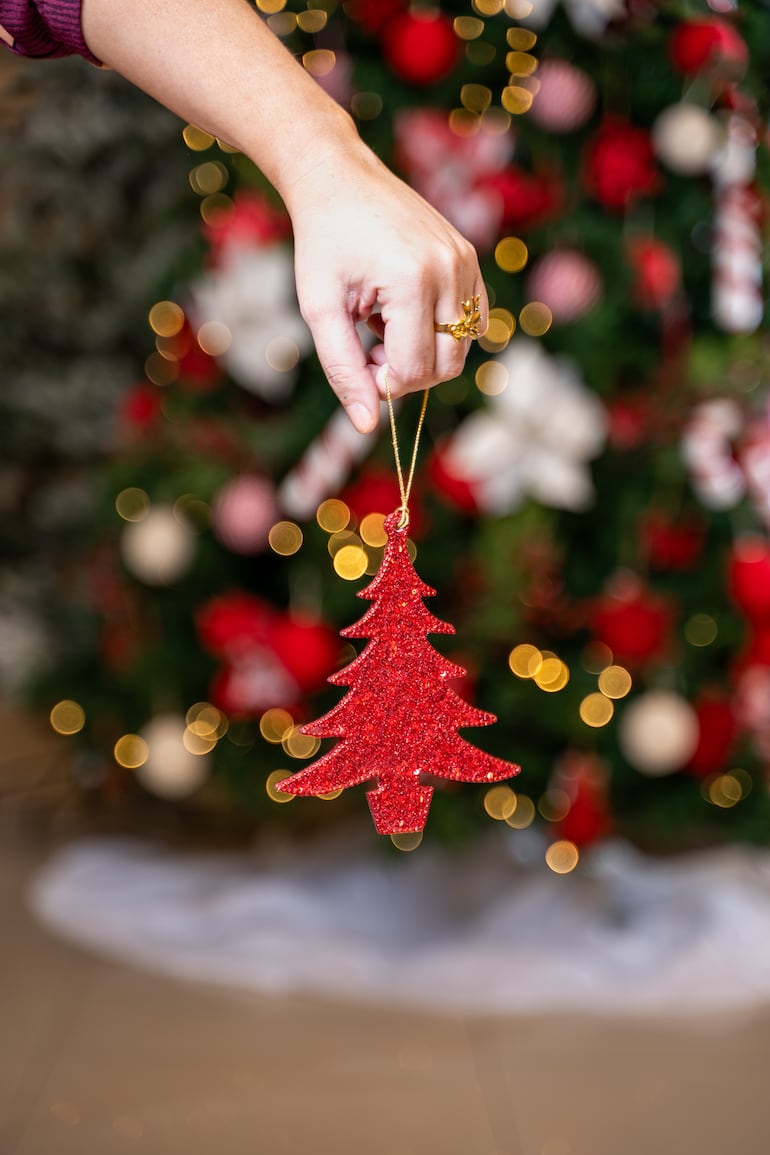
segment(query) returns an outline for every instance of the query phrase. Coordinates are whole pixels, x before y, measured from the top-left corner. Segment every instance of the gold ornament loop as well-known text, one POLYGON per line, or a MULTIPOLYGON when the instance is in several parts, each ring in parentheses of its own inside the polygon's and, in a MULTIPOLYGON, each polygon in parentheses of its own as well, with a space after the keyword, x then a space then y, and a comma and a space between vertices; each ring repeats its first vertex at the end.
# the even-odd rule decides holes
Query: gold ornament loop
POLYGON ((409 499, 415 474, 418 448, 425 417, 429 395, 429 389, 425 390, 423 394, 408 474, 405 480, 402 467, 395 422, 395 414, 390 387, 388 367, 385 371, 385 384, 386 396, 391 432, 391 438, 401 499, 401 503, 395 512, 399 514, 398 530, 403 530, 409 525, 409 499))
POLYGON ((462 302, 463 316, 455 322, 449 323, 438 322, 434 324, 434 330, 438 333, 449 333, 457 342, 465 337, 475 341, 479 336, 479 327, 481 319, 480 310, 480 295, 476 295, 462 302))

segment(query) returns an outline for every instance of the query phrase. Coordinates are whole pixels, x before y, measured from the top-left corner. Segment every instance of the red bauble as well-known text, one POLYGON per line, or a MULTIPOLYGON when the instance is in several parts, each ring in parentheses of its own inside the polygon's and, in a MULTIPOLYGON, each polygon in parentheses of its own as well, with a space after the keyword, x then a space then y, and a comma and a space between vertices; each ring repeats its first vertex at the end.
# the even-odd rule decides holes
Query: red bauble
POLYGON ((369 513, 381 513, 385 515, 400 504, 401 499, 397 480, 391 471, 371 467, 364 472, 342 493, 341 498, 359 521, 369 513))
POLYGON ((558 839, 566 839, 581 847, 590 845, 600 840, 610 832, 612 826, 607 793, 607 772, 605 767, 594 755, 574 750, 565 754, 556 766, 550 789, 566 794, 570 806, 564 816, 556 823, 555 834, 558 839))
POLYGON ((147 384, 139 383, 132 388, 123 396, 120 408, 120 422, 122 430, 130 436, 145 436, 151 429, 160 415, 162 407, 162 396, 160 391, 157 387, 147 384))
POLYGON ((634 575, 628 575, 628 579, 615 582, 616 589, 599 601, 594 608, 590 623, 595 639, 609 647, 615 660, 636 668, 662 656, 668 649, 674 614, 668 601, 646 589, 634 575))
POLYGON ((606 208, 620 211, 640 197, 654 195, 660 187, 661 179, 655 160, 649 133, 615 117, 608 117, 593 138, 586 153, 584 179, 589 192, 606 208))
POLYGON ((748 618, 754 620, 770 619, 770 545, 766 539, 747 535, 738 539, 732 551, 728 566, 728 586, 734 601, 748 618))
POLYGON ((678 257, 668 245, 654 237, 635 237, 628 242, 627 249, 628 258, 635 275, 634 296, 638 304, 645 308, 661 310, 667 307, 678 294, 681 286, 681 269, 678 257))
POLYGON ((688 571, 693 569, 701 556, 703 546, 704 532, 702 523, 694 519, 674 520, 659 511, 651 511, 643 519, 641 528, 642 536, 650 563, 655 569, 673 571, 688 571))
POLYGON ((675 30, 669 44, 669 54, 674 67, 682 73, 691 74, 713 69, 724 71, 732 80, 742 76, 748 64, 749 54, 746 43, 731 24, 717 17, 682 22, 675 30))
POLYGON ((384 57, 387 64, 396 75, 411 84, 421 86, 436 84, 449 75, 459 61, 461 50, 461 43, 454 31, 452 21, 439 13, 431 11, 407 11, 393 17, 385 26, 382 39, 384 57))
POLYGON ((539 301, 548 306, 556 323, 567 323, 575 321, 590 311, 601 298, 603 291, 602 279, 594 263, 578 250, 564 248, 553 251, 540 258, 533 266, 527 278, 527 290, 531 299, 539 301))
POLYGON ((737 723, 729 700, 716 696, 702 698, 694 704, 698 723, 698 735, 697 746, 685 768, 697 776, 704 776, 722 771, 726 768, 729 755, 737 733, 737 723))

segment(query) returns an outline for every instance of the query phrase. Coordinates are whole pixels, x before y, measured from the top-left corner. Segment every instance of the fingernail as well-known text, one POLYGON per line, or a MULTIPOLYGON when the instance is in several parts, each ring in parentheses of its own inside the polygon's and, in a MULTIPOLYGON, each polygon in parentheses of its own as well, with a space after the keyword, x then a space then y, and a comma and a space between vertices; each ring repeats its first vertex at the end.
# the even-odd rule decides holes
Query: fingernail
POLYGON ((366 433, 370 432, 375 428, 377 421, 377 416, 362 403, 356 402, 347 407, 347 413, 350 419, 357 430, 362 433, 366 433))

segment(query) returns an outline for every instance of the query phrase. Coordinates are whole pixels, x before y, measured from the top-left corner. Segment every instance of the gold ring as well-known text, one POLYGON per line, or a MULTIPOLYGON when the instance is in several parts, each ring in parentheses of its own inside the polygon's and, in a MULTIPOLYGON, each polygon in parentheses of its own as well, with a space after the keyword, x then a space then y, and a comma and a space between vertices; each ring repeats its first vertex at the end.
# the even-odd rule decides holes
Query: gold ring
POLYGON ((479 338, 479 327, 481 318, 479 308, 480 294, 462 302, 463 316, 455 322, 449 323, 434 323, 435 332, 448 333, 457 341, 467 338, 474 340, 479 338))

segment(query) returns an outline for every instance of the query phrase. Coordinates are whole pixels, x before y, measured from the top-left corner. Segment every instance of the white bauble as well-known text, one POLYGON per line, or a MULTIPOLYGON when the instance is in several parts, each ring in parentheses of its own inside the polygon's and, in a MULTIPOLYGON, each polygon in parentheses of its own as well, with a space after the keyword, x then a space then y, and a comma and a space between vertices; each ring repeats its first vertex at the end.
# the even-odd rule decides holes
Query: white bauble
POLYGON ((702 106, 686 102, 679 102, 663 110, 656 119, 652 129, 653 146, 657 155, 672 171, 685 176, 694 176, 709 172, 723 140, 723 133, 717 120, 702 106))
POLYGON ((663 776, 681 769, 693 754, 699 738, 699 727, 696 712, 686 700, 673 692, 657 690, 645 693, 628 704, 620 721, 619 730, 619 741, 624 754, 628 760, 640 773, 654 777, 663 776))
POLYGON ((132 574, 146 584, 159 586, 172 584, 184 575, 192 562, 195 550, 195 535, 186 521, 175 512, 171 506, 161 504, 151 507, 146 517, 140 521, 128 523, 123 530, 120 546, 124 563, 132 574))
POLYGON ((147 790, 165 799, 179 799, 192 793, 200 787, 209 775, 209 755, 191 753, 182 742, 186 727, 185 719, 179 715, 164 712, 152 718, 139 733, 148 746, 147 760, 135 772, 138 779, 147 790))

